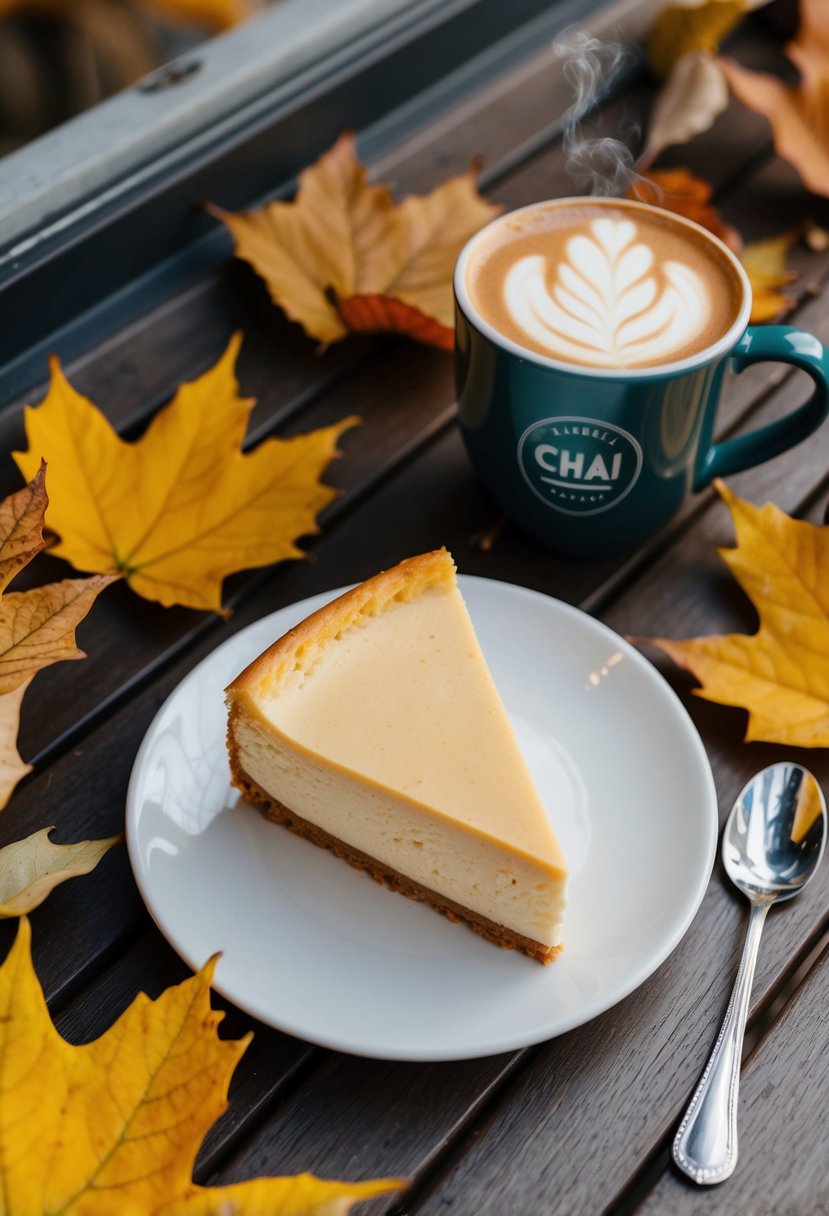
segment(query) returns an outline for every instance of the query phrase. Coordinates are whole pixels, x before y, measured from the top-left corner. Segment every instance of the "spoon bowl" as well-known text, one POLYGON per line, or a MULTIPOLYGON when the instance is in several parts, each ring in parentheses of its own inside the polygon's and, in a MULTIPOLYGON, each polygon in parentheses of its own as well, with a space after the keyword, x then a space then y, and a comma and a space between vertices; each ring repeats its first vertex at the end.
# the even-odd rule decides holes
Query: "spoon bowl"
POLYGON ((742 1044, 760 938, 768 909, 776 902, 788 900, 800 892, 814 874, 823 854, 827 830, 827 810, 822 792, 812 773, 794 762, 780 762, 757 773, 742 790, 731 811, 722 838, 722 859, 729 878, 751 903, 751 912, 739 969, 719 1036, 674 1139, 671 1155, 679 1168, 701 1186, 722 1182, 732 1174, 737 1164, 737 1113, 742 1044))
POLYGON ((749 899, 777 902, 791 898, 798 893, 813 874, 822 856, 827 833, 827 818, 824 797, 815 777, 799 764, 782 762, 764 769, 753 777, 740 793, 731 811, 722 837, 722 854, 724 866, 730 879, 749 899))

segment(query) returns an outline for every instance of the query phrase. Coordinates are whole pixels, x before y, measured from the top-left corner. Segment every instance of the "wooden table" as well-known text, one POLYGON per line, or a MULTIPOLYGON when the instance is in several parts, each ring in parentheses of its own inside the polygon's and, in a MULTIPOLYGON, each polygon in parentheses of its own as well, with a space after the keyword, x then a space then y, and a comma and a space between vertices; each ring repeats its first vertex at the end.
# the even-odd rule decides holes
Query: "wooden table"
MULTIPOLYGON (((710 1048, 734 976, 747 907, 727 889, 718 864, 701 909, 680 947, 638 991, 592 1023, 548 1043, 501 1057, 438 1065, 383 1063, 330 1053, 260 1025, 232 1085, 230 1109, 208 1138, 197 1169, 201 1182, 310 1170, 328 1177, 409 1176, 409 1193, 370 1205, 364 1211, 427 1216, 573 1216, 606 1213, 726 1213, 810 1216, 826 1209, 829 989, 829 865, 803 897, 769 918, 752 1002, 750 1048, 743 1081, 741 1159, 737 1177, 714 1193, 686 1186, 667 1164, 670 1137, 710 1048)), ((110 589, 78 632, 89 659, 42 672, 26 697, 21 746, 36 768, 0 819, 0 844, 55 823, 62 839, 105 836, 122 828, 126 787, 137 746, 159 705, 191 667, 234 631, 294 600, 359 579, 409 554, 446 543, 463 571, 526 585, 580 606, 621 633, 681 635, 755 628, 754 613, 717 558, 716 547, 732 541, 727 512, 711 492, 693 498, 670 528, 630 559, 581 566, 555 560, 510 526, 498 534, 497 513, 475 482, 455 427, 451 358, 396 339, 352 339, 322 354, 275 310, 249 268, 229 260, 68 367, 73 383, 100 403, 123 434, 135 437, 178 384, 213 363, 236 327, 247 333, 239 371, 244 393, 258 397, 250 441, 272 432, 291 435, 359 412, 364 425, 343 439, 344 456, 329 473, 344 493, 324 515, 322 534, 307 545, 313 559, 229 580, 230 620, 143 603, 123 585, 110 589)), ((58 1026, 74 1042, 100 1034, 141 988, 154 995, 187 972, 152 923, 137 893, 124 848, 117 848, 94 876, 62 886, 33 917, 35 961, 58 1026)), ((423 190, 483 152, 486 192, 509 207, 572 192, 552 125, 563 95, 545 47, 373 166, 400 191, 423 190)), ((673 155, 714 182, 722 209, 748 236, 781 231, 807 215, 827 223, 827 204, 804 195, 791 169, 772 156, 765 123, 734 105, 711 132, 673 155)), ((666 675, 684 699, 711 758, 723 817, 749 774, 786 754, 805 761, 829 788, 828 754, 743 744, 744 714, 694 700, 688 681, 666 665, 666 675)), ((829 430, 799 448, 731 482, 741 495, 820 522, 827 506, 829 430)), ((769 365, 752 369, 731 385, 722 415, 723 434, 778 418, 805 394, 800 375, 769 365)), ((829 253, 797 252, 796 321, 829 340, 829 313, 821 293, 829 275, 829 253)), ((645 113, 653 87, 643 77, 604 107, 606 129, 645 113)), ((6 452, 22 444, 21 402, 10 402, 0 414, 6 452)), ((240 1035, 252 1018, 230 1009, 225 1031, 240 1035)), ((742 39, 741 56, 751 63, 762 53, 751 36, 742 39)), ((20 484, 8 458, 3 465, 3 494, 20 484)), ((4 951, 14 930, 2 926, 4 951)))

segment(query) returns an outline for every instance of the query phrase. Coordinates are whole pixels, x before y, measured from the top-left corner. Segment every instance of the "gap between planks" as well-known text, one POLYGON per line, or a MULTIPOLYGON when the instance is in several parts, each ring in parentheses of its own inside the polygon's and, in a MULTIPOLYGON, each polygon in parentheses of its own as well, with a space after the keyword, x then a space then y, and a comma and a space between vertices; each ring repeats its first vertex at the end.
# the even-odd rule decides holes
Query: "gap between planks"
MULTIPOLYGON (((130 682, 120 687, 119 694, 103 704, 71 733, 61 737, 34 757, 40 769, 39 776, 48 780, 48 767, 79 741, 82 735, 92 730, 134 695, 151 684, 161 671, 203 640, 210 630, 220 628, 220 623, 209 618, 181 646, 147 667, 130 682)), ((424 444, 417 438, 397 454, 397 459, 376 470, 374 479, 350 498, 341 500, 335 518, 345 520, 383 482, 388 482, 406 464, 422 453, 451 427, 453 410, 451 406, 433 421, 428 439, 424 444)), ((601 608, 605 609, 623 594, 642 570, 657 560, 669 541, 663 539, 630 564, 620 569, 596 591, 582 600, 581 606, 595 613, 601 608)), ((253 595, 270 575, 264 571, 248 584, 242 595, 231 600, 236 605, 253 595)), ((697 518, 709 508, 713 500, 711 495, 695 507, 693 518, 697 518)), ((812 487, 805 501, 812 501, 821 490, 812 487)), ((683 530, 690 528, 691 522, 683 525, 683 530)), ((761 393, 759 400, 765 399, 765 393, 761 393)), ((36 774, 29 781, 39 780, 36 774)))
MULTIPOLYGON (((811 974, 829 954, 829 916, 816 932, 814 942, 801 953, 800 960, 793 960, 793 965, 748 1024, 742 1058, 742 1071, 756 1053, 766 1036, 771 1032, 802 986, 811 974)), ((680 1110, 674 1123, 635 1177, 614 1202, 603 1210, 600 1216, 633 1216, 664 1176, 673 1170, 671 1148, 677 1124, 681 1115, 680 1110)), ((712 1049, 717 1029, 716 1025, 712 1032, 712 1049)))
MULTIPOLYGON (((126 699, 147 686, 154 676, 200 641, 212 629, 218 630, 220 622, 206 619, 193 626, 140 671, 129 677, 112 694, 70 728, 34 754, 32 763, 40 770, 52 763, 89 733, 105 716, 122 705, 126 699)), ((455 408, 451 402, 429 424, 416 433, 402 449, 390 456, 353 491, 333 504, 323 517, 326 528, 345 517, 418 452, 426 450, 438 432, 450 423, 455 408)), ((586 611, 595 612, 617 594, 649 564, 655 560, 670 537, 663 538, 640 552, 629 567, 617 572, 582 605, 586 611)), ((265 580, 273 577, 272 572, 264 571, 258 575, 247 575, 243 586, 228 596, 227 603, 231 609, 237 609, 255 595, 265 580)), ((330 389, 357 370, 357 366, 337 370, 328 383, 322 382, 310 387, 301 401, 303 407, 330 394, 330 389)), ((286 409, 277 411, 273 417, 252 433, 249 442, 258 442, 299 412, 300 399, 286 409)), ((742 424, 751 411, 761 406, 767 391, 772 391, 777 386, 772 382, 755 397, 736 425, 742 424)), ((704 510, 708 499, 704 497, 694 510, 704 510)))
MULTIPOLYGON (((155 664, 150 665, 135 679, 122 687, 118 696, 99 708, 97 718, 91 715, 85 722, 93 727, 130 696, 150 682, 162 668, 184 653, 189 646, 202 638, 203 630, 189 636, 180 648, 170 651, 155 664)), ((401 460, 390 459, 378 476, 364 483, 344 504, 336 519, 344 518, 401 467, 401 460)), ((443 434, 451 423, 452 409, 446 414, 441 416, 433 423, 431 431, 417 437, 410 443, 408 451, 404 450, 400 458, 404 462, 415 458, 418 453, 425 451, 438 435, 443 434)), ((252 581, 231 601, 237 605, 253 596, 266 575, 252 581)), ((608 583, 605 604, 612 602, 612 597, 624 591, 626 584, 623 579, 618 584, 608 583)), ((39 759, 41 764, 50 762, 50 749, 46 748, 39 759)), ((648 554, 645 565, 649 564, 659 556, 660 548, 648 554)), ((80 737, 77 732, 72 737, 72 743, 80 737)), ((706 508, 701 503, 700 512, 706 508)), ((272 425, 278 425, 276 419, 272 425)), ((751 408, 756 408, 756 401, 751 408)))

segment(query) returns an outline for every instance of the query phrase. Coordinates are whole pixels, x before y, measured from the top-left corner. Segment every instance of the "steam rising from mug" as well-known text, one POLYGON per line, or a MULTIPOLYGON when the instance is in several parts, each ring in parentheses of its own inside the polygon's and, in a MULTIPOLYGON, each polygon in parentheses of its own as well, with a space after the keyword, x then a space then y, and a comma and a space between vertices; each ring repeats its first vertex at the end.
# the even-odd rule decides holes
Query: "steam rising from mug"
POLYGON ((560 35, 553 44, 554 54, 562 60, 565 79, 574 89, 575 99, 563 116, 563 147, 566 157, 566 170, 574 180, 580 192, 611 197, 623 196, 637 176, 632 152, 621 140, 609 137, 591 138, 582 134, 581 123, 594 106, 599 96, 606 93, 614 77, 630 60, 629 54, 619 44, 605 43, 580 30, 569 30, 560 35))

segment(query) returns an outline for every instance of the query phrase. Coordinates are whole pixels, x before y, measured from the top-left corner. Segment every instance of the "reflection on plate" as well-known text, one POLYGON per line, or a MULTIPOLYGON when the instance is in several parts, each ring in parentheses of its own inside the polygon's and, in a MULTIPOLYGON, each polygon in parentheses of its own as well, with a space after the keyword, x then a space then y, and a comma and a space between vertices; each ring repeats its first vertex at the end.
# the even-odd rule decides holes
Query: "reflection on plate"
POLYGON ((183 680, 153 720, 136 759, 128 795, 127 832, 131 862, 141 893, 164 935, 194 969, 220 949, 216 988, 262 1021, 313 1042, 368 1056, 409 1060, 443 1060, 485 1055, 536 1043, 581 1024, 614 1004, 643 982, 679 942, 702 899, 713 861, 718 826, 712 774, 702 744, 684 708, 656 670, 613 632, 576 609, 521 587, 462 575, 459 581, 478 635, 532 773, 560 839, 571 870, 564 952, 550 968, 497 948, 431 910, 386 890, 326 852, 263 819, 231 790, 225 751, 224 686, 263 648, 338 592, 322 595, 280 610, 226 641, 183 680))

